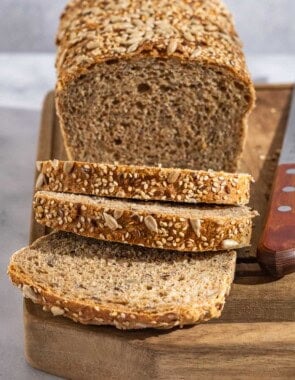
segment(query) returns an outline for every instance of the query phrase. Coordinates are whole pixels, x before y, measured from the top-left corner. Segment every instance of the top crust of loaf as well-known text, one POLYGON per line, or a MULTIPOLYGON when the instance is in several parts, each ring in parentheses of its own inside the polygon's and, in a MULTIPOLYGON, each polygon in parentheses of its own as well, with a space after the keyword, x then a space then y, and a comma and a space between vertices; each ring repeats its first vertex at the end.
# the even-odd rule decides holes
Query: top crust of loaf
POLYGON ((200 65, 217 67, 225 69, 249 88, 249 110, 253 107, 255 95, 253 86, 246 65, 240 42, 235 31, 231 15, 220 0, 207 0, 199 1, 179 0, 172 3, 168 0, 126 0, 106 2, 102 0, 74 0, 69 2, 62 16, 57 38, 58 52, 56 64, 58 76, 57 92, 62 91, 67 83, 86 73, 96 64, 109 61, 112 63, 118 59, 139 60, 146 57, 173 58, 182 61, 195 61, 200 65))

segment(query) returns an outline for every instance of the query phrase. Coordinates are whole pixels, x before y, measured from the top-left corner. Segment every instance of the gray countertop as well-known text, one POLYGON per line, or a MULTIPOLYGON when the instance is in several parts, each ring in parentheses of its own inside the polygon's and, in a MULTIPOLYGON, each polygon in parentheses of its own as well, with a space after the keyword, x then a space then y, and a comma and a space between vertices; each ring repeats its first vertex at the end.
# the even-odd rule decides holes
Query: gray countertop
MULTIPOLYGON (((53 379, 54 377, 33 369, 26 364, 23 354, 22 297, 19 291, 11 286, 6 275, 6 270, 11 253, 28 243, 30 217, 34 167, 41 107, 45 93, 54 87, 54 56, 50 54, 0 54, 0 219, 0 335, 0 378, 7 380, 53 379)), ((248 64, 253 77, 256 82, 282 83, 295 82, 295 55, 256 55, 248 57, 248 64)))

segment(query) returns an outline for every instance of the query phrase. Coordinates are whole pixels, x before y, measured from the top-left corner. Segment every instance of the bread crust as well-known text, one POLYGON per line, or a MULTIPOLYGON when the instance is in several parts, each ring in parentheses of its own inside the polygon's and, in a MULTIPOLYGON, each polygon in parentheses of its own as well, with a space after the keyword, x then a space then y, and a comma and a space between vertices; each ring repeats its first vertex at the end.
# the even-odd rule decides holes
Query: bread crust
POLYGON ((111 199, 38 191, 34 197, 34 208, 36 221, 51 228, 75 233, 84 236, 98 239, 171 250, 197 252, 222 250, 239 248, 250 245, 252 229, 252 218, 258 214, 244 206, 239 208, 233 207, 227 209, 215 206, 209 208, 200 207, 200 212, 196 213, 196 207, 192 208, 166 205, 165 207, 158 203, 151 203, 145 202, 140 204, 132 202, 109 200, 111 199))
POLYGON ((226 297, 229 293, 234 274, 236 255, 234 251, 226 253, 228 259, 227 262, 228 268, 223 287, 214 302, 191 308, 175 306, 175 309, 165 310, 160 310, 156 313, 150 313, 149 310, 129 310, 121 305, 109 303, 104 305, 97 303, 63 298, 53 291, 50 285, 46 286, 39 284, 17 264, 15 258, 25 254, 27 250, 33 249, 47 240, 48 235, 39 239, 30 246, 17 251, 11 258, 10 264, 8 268, 8 273, 13 284, 22 290, 24 297, 29 298, 35 303, 43 306, 43 310, 51 312, 55 316, 61 315, 83 324, 106 325, 112 325, 119 329, 137 329, 150 328, 165 329, 203 322, 213 318, 218 318, 222 311, 226 297))
POLYGON ((153 200, 192 203, 208 203, 230 205, 244 205, 249 202, 250 192, 250 184, 254 180, 249 174, 243 174, 207 171, 197 171, 185 169, 167 168, 127 165, 115 165, 95 163, 53 160, 49 161, 37 162, 37 168, 41 174, 38 176, 36 190, 42 190, 108 197, 114 197, 126 199, 153 200))

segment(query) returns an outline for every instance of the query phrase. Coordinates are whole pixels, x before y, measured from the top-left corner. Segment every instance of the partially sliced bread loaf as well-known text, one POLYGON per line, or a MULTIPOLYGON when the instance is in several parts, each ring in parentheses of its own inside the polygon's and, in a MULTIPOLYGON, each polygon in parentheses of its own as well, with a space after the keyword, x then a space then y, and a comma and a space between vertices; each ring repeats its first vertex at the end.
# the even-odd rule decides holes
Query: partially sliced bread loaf
POLYGON ((124 201, 112 199, 62 193, 40 191, 35 194, 34 205, 35 215, 37 222, 52 228, 76 233, 85 236, 101 239, 151 247, 170 249, 181 251, 211 251, 243 247, 250 244, 252 225, 252 218, 257 214, 245 206, 236 207, 175 205, 170 203, 146 202, 124 201))
POLYGON ((119 165, 54 160, 52 161, 37 162, 37 168, 40 172, 36 184, 36 189, 59 192, 63 192, 110 197, 150 200, 173 201, 191 203, 207 203, 240 205, 249 203, 251 176, 247 174, 236 174, 223 172, 205 171, 196 171, 185 169, 166 168, 128 165, 119 165))
POLYGON ((56 316, 62 315, 84 324, 113 325, 120 329, 159 328, 168 328, 201 322, 220 316, 226 297, 229 293, 234 274, 236 254, 232 252, 194 255, 187 253, 172 253, 160 250, 140 248, 116 243, 107 243, 67 233, 54 233, 38 240, 30 246, 15 253, 11 259, 8 272, 13 283, 23 290, 24 296, 39 304, 56 316))
POLYGON ((148 0, 111 1, 97 0, 76 0, 69 3, 62 16, 57 40, 58 52, 56 64, 58 77, 56 89, 56 105, 69 159, 84 161, 148 165, 161 164, 165 167, 173 167, 235 171, 244 143, 248 115, 254 104, 254 89, 246 66, 241 44, 235 30, 231 15, 220 0, 148 0))

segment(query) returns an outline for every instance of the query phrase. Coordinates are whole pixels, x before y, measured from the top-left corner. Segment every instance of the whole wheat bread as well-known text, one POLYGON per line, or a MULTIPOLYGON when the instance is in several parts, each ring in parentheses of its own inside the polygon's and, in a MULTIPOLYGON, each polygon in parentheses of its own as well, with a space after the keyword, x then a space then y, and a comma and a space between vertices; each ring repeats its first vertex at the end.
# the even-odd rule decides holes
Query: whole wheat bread
POLYGON ((165 168, 129 165, 113 165, 107 164, 55 160, 49 161, 37 161, 37 168, 40 173, 36 182, 36 189, 49 191, 62 192, 109 197, 149 200, 170 201, 192 203, 207 203, 241 205, 249 203, 250 184, 253 179, 249 174, 243 174, 208 171, 196 171, 185 169, 165 168))
POLYGON ((58 53, 56 62, 58 78, 56 89, 56 105, 69 159, 83 161, 146 165, 200 169, 211 168, 215 170, 235 171, 244 143, 248 115, 254 104, 254 89, 246 67, 244 55, 229 12, 219 0, 190 1, 186 0, 133 0, 127 1, 75 0, 69 2, 62 16, 57 39, 58 53))
POLYGON ((188 253, 174 253, 151 249, 140 248, 114 243, 107 243, 67 233, 53 233, 36 241, 29 247, 22 249, 14 254, 11 259, 8 272, 12 282, 22 290, 25 297, 29 298, 35 303, 43 305, 44 310, 49 311, 56 316, 62 315, 84 324, 113 325, 120 329, 159 328, 168 328, 201 322, 220 316, 226 297, 229 293, 234 274, 236 256, 235 252, 202 254, 195 256, 188 253))
POLYGON ((238 248, 246 246, 250 244, 252 228, 252 219, 257 213, 244 206, 237 207, 207 206, 190 206, 183 204, 176 205, 168 203, 162 204, 158 202, 139 202, 61 193, 38 191, 34 197, 34 207, 36 221, 54 229, 63 230, 98 239, 172 250, 196 252, 238 248))

